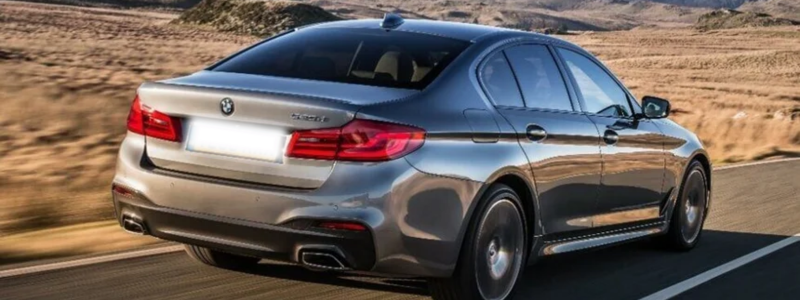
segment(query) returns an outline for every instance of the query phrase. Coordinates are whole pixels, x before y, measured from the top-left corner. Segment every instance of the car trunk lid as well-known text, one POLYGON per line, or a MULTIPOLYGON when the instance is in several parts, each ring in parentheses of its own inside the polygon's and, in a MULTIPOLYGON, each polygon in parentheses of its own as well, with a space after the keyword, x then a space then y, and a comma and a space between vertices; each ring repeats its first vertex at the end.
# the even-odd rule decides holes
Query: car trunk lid
POLYGON ((336 162, 329 160, 298 159, 285 156, 285 151, 293 131, 343 126, 352 120, 359 107, 409 96, 419 91, 411 90, 254 75, 204 71, 189 76, 158 82, 144 84, 137 90, 142 106, 179 119, 181 123, 181 138, 178 143, 147 136, 146 141, 146 155, 157 168, 225 179, 285 187, 307 189, 318 188, 327 178, 336 162), (233 110, 227 115, 224 106, 230 106, 233 110))

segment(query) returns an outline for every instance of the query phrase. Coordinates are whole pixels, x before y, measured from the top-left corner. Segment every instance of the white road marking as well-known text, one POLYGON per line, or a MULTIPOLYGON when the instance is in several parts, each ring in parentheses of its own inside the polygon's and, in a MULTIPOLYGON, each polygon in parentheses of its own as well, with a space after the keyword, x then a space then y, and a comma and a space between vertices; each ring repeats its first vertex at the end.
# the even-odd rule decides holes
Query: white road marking
POLYGON ((695 287, 733 270, 781 249, 800 241, 800 233, 799 233, 751 253, 724 264, 681 282, 641 299, 642 300, 656 300, 669 299, 674 297, 695 287))
POLYGON ((33 266, 0 271, 0 279, 10 277, 37 273, 51 271, 68 268, 83 266, 120 260, 148 256, 170 253, 183 250, 183 246, 177 245, 169 246, 143 250, 133 251, 81 259, 33 266))
POLYGON ((718 167, 714 167, 713 169, 714 171, 719 170, 731 169, 736 168, 753 166, 766 164, 786 162, 795 161, 800 160, 800 158, 788 158, 784 159, 768 160, 748 163, 737 164, 729 165, 718 167))

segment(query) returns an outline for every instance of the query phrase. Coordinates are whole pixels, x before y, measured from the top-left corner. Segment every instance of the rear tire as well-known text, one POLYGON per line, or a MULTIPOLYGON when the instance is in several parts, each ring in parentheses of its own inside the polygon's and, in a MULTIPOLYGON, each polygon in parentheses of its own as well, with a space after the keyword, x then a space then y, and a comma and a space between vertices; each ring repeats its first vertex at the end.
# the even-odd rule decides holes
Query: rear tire
POLYGON ((245 270, 254 267, 260 260, 259 258, 243 256, 228 253, 192 245, 184 245, 185 250, 190 257, 203 264, 220 268, 232 270, 245 270))
POLYGON ((703 227, 707 214, 709 190, 707 186, 707 182, 705 170, 699 161, 692 161, 687 171, 679 192, 670 222, 667 234, 660 238, 661 244, 668 249, 680 251, 687 251, 693 249, 699 241, 702 234, 703 227))
POLYGON ((428 280, 432 298, 436 300, 507 299, 512 297, 516 283, 524 269, 527 244, 526 221, 518 195, 506 185, 494 184, 483 196, 469 225, 455 272, 451 278, 434 278, 428 280))

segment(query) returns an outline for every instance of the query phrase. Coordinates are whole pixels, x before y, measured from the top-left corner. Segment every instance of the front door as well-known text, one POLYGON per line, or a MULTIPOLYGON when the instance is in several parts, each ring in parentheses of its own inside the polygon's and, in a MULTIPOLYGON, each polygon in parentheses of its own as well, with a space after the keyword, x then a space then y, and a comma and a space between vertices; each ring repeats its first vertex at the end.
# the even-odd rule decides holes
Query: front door
POLYGON ((535 44, 525 44, 511 47, 495 53, 487 61, 481 71, 482 84, 500 112, 515 129, 521 146, 528 157, 531 169, 534 175, 539 204, 542 226, 547 234, 559 233, 592 228, 591 217, 596 214, 596 202, 599 192, 601 175, 600 138, 593 122, 585 115, 575 109, 561 72, 548 46, 535 44))
POLYGON ((638 109, 630 95, 614 77, 603 67, 588 57, 570 50, 557 48, 571 74, 582 100, 583 111, 594 122, 601 137, 601 151, 603 158, 602 185, 597 205, 598 215, 593 218, 594 227, 600 227, 647 220, 659 218, 660 206, 666 197, 663 191, 664 174, 665 168, 664 137, 655 124, 645 119, 635 119, 634 114, 638 109))

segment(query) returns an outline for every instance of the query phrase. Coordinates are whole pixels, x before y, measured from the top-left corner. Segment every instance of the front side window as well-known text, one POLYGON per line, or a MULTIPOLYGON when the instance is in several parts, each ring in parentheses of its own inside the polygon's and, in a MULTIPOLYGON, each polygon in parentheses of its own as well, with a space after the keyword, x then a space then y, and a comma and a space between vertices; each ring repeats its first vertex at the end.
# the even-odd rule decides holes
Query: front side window
POLYGON ((632 115, 629 104, 627 94, 607 72, 593 61, 586 57, 573 51, 559 48, 559 52, 565 60, 567 66, 577 83, 578 89, 583 97, 586 107, 586 112, 600 115, 616 117, 627 117, 632 115))
POLYGON ((503 106, 524 107, 523 101, 513 73, 505 56, 502 52, 497 52, 487 60, 480 74, 484 87, 494 103, 499 106, 503 106))
POLYGON ((519 81, 520 86, 526 106, 532 108, 538 108, 556 110, 564 110, 569 111, 573 110, 569 95, 567 91, 566 85, 553 57, 545 45, 522 45, 505 50, 514 71, 519 81))
POLYGON ((367 29, 314 28, 304 29, 267 41, 228 59, 211 69, 212 71, 283 77, 412 89, 423 89, 438 76, 444 68, 471 44, 468 42, 416 33, 367 29))

